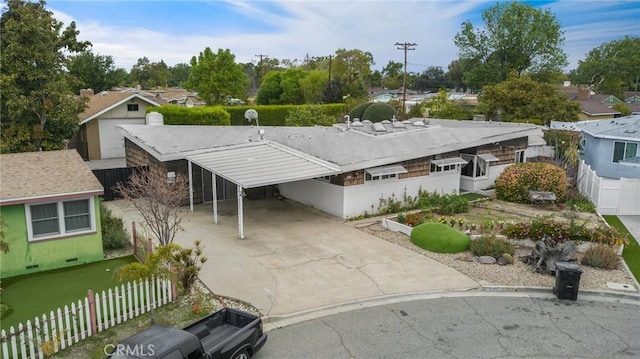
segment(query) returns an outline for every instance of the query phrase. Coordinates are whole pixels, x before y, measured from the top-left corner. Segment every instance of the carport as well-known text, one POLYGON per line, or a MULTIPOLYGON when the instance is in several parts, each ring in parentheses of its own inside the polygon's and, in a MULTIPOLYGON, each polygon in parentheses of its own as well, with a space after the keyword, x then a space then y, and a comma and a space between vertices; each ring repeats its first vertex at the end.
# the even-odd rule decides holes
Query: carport
POLYGON ((341 168, 328 162, 278 143, 263 140, 240 145, 226 147, 205 151, 196 151, 185 154, 188 163, 190 210, 193 211, 193 163, 211 172, 213 200, 213 223, 218 225, 218 203, 216 185, 216 176, 219 176, 237 185, 238 230, 240 238, 244 239, 243 206, 244 189, 259 187, 320 177, 337 174, 341 168))

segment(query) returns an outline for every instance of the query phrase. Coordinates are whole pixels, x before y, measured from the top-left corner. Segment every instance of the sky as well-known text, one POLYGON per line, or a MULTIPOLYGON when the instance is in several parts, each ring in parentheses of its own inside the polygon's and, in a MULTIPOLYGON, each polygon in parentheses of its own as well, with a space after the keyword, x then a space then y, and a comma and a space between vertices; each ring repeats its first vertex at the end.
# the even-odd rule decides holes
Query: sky
MULTIPOLYGON (((239 63, 259 62, 259 55, 280 59, 301 60, 306 56, 329 56, 339 48, 367 50, 374 56, 374 69, 382 69, 389 61, 404 62, 404 54, 394 43, 416 43, 415 49, 408 52, 408 71, 419 73, 431 66, 442 66, 445 72, 449 63, 458 58, 458 50, 453 41, 463 22, 468 20, 476 27, 482 26, 482 11, 494 5, 495 1, 471 0, 458 1, 450 0, 377 0, 267 1, 197 0, 175 1, 153 0, 49 0, 46 7, 65 25, 75 20, 80 40, 92 41, 92 51, 97 54, 112 56, 116 65, 129 71, 139 58, 146 57, 152 62, 164 61, 169 66, 185 63, 208 47, 215 51, 219 48, 231 50, 239 63)), ((527 1, 534 7, 551 11, 561 23, 565 38, 564 49, 569 61, 566 70, 574 69, 590 50, 605 43, 628 36, 640 36, 640 0, 622 1, 561 0, 557 1, 527 1)))

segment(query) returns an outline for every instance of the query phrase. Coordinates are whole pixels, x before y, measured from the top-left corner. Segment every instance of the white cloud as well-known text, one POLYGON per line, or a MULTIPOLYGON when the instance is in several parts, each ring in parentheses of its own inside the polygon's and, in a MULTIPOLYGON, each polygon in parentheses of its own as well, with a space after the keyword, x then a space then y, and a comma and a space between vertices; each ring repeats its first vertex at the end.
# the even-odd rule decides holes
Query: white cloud
MULTIPOLYGON (((257 61, 256 54, 262 54, 281 59, 302 59, 305 55, 322 56, 333 54, 338 48, 357 49, 372 52, 378 68, 382 68, 389 60, 403 62, 403 53, 393 45, 397 42, 411 42, 419 44, 408 55, 409 71, 422 72, 428 66, 446 66, 457 57, 457 49, 453 43, 454 36, 460 29, 461 23, 488 3, 479 1, 454 2, 444 1, 325 1, 288 1, 263 3, 248 1, 227 1, 227 5, 234 11, 252 20, 268 25, 272 29, 263 33, 242 33, 217 35, 214 28, 212 34, 180 34, 172 27, 149 29, 142 16, 137 27, 119 28, 100 22, 97 17, 89 22, 77 21, 81 39, 92 41, 94 52, 113 56, 117 66, 129 69, 143 56, 155 61, 163 60, 169 65, 186 62, 206 48, 229 48, 239 62, 257 61), (272 7, 279 7, 279 11, 271 11, 272 7)), ((578 19, 597 14, 610 8, 598 2, 570 2, 550 3, 551 10, 562 20, 565 15, 566 47, 572 69, 590 49, 620 36, 626 30, 640 32, 639 25, 626 21, 621 21, 622 17, 598 16, 595 21, 601 21, 595 31, 592 23, 582 25, 578 19)), ((70 15, 54 11, 56 17, 67 24, 74 19, 70 15)))

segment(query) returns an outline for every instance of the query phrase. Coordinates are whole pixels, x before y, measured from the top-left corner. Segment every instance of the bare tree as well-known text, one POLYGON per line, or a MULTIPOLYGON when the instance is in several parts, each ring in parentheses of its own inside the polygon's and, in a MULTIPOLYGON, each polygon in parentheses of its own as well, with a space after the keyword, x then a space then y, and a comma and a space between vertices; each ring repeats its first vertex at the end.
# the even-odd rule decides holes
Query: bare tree
POLYGON ((145 170, 133 173, 126 184, 120 183, 113 189, 126 200, 130 202, 141 214, 148 228, 163 246, 172 243, 178 230, 183 229, 180 225, 182 218, 180 207, 188 195, 188 181, 184 175, 178 174, 173 178, 169 178, 160 171, 145 170))

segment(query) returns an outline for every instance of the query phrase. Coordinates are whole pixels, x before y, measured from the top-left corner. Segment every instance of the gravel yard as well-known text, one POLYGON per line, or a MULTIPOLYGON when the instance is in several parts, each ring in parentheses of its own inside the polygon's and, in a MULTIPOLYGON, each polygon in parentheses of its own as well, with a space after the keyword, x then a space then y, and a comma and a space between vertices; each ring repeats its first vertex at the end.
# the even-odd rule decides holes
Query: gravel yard
MULTIPOLYGON (((426 256, 432 259, 451 267, 468 276, 483 286, 515 286, 538 287, 554 287, 556 277, 545 274, 535 273, 531 267, 517 259, 522 256, 532 253, 530 248, 516 247, 514 264, 502 266, 496 264, 492 265, 481 264, 477 262, 468 262, 461 260, 462 254, 446 254, 430 252, 412 244, 408 236, 401 233, 388 230, 382 227, 379 220, 368 224, 364 223, 357 224, 356 228, 378 237, 426 256)), ((581 266, 583 271, 580 281, 580 288, 594 290, 611 290, 606 284, 610 282, 625 284, 635 288, 635 280, 622 264, 618 270, 607 270, 581 266)))

